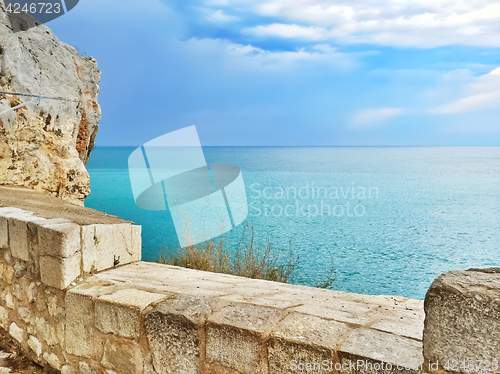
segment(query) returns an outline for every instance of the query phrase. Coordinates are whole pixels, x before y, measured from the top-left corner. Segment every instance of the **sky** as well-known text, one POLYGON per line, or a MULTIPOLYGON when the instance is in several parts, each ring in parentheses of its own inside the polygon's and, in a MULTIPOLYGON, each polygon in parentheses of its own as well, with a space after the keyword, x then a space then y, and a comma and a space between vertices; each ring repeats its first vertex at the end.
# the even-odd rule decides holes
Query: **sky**
POLYGON ((483 0, 197 0, 187 1, 155 0, 80 0, 79 4, 67 14, 47 24, 62 41, 76 47, 82 55, 95 57, 102 72, 99 101, 103 111, 96 142, 98 146, 140 145, 158 136, 187 126, 196 125, 202 145, 235 146, 500 146, 500 1, 483 0))

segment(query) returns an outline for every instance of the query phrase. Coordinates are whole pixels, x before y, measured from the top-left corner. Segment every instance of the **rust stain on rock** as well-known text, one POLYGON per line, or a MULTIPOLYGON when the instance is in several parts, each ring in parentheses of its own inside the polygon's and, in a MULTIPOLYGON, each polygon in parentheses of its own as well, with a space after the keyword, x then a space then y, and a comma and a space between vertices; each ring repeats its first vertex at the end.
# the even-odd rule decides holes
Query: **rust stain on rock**
POLYGON ((81 159, 86 153, 87 145, 89 134, 89 123, 85 112, 83 112, 82 115, 81 122, 80 122, 78 134, 76 142, 76 148, 78 152, 81 159))

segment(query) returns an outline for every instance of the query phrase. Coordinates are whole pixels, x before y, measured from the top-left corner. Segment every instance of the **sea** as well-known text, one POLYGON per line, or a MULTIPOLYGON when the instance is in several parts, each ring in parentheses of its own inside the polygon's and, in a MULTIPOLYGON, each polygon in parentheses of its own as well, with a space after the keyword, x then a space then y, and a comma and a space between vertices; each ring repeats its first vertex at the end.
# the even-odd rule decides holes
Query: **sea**
MULTIPOLYGON (((264 248, 271 242, 278 264, 286 263, 291 249, 299 259, 290 283, 316 286, 332 276, 336 278, 331 287, 336 290, 373 295, 396 295, 423 300, 427 290, 436 277, 447 271, 480 267, 500 267, 500 147, 203 147, 207 163, 231 163, 240 167, 247 195, 248 217, 244 222, 226 235, 226 239, 235 243, 240 239, 243 230, 254 230, 256 248, 264 248)), ((139 209, 134 202, 128 171, 128 157, 137 147, 95 147, 86 168, 90 174, 91 194, 85 201, 85 205, 142 225, 143 231, 143 261, 156 261, 161 254, 171 254, 178 250, 179 243, 169 211, 151 211, 139 209)))

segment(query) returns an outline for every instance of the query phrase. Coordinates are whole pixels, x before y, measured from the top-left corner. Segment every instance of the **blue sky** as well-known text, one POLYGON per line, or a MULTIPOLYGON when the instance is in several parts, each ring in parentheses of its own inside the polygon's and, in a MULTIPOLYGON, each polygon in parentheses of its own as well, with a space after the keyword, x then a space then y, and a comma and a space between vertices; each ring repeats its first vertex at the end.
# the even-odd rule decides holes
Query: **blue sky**
POLYGON ((77 47, 80 53, 96 58, 102 73, 99 101, 103 113, 96 145, 139 145, 162 134, 196 124, 202 145, 351 146, 474 145, 500 145, 500 2, 484 0, 359 0, 210 0, 178 1, 156 0, 82 0, 70 13, 47 24, 62 41, 77 47))

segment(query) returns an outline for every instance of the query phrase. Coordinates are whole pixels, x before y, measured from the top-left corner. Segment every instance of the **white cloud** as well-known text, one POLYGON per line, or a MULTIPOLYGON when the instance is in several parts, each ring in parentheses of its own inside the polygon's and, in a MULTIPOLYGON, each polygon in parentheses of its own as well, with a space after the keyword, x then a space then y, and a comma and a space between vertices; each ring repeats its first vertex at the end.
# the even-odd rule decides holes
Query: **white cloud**
POLYGON ((228 6, 229 4, 229 0, 210 0, 205 2, 205 4, 209 6, 228 6))
POLYGON ((472 95, 456 101, 452 103, 441 106, 431 111, 432 113, 441 114, 446 114, 461 113, 479 110, 488 108, 493 105, 499 106, 500 102, 500 90, 499 92, 495 92, 472 95))
POLYGON ((199 56, 204 59, 212 59, 217 60, 217 65, 221 66, 228 70, 256 70, 260 71, 279 70, 294 68, 305 64, 326 65, 341 69, 347 70, 353 68, 357 63, 353 60, 351 56, 337 51, 329 45, 320 44, 316 45, 309 49, 302 48, 296 51, 271 51, 248 45, 232 43, 227 40, 219 39, 203 39, 193 38, 181 43, 184 49, 194 56, 199 56))
POLYGON ((328 32, 324 28, 312 27, 313 26, 307 27, 294 24, 279 24, 275 23, 267 26, 258 26, 244 30, 244 32, 250 34, 261 37, 268 36, 272 36, 286 38, 295 38, 311 40, 323 40, 328 38, 328 32))
POLYGON ((212 12, 211 12, 206 16, 206 20, 213 23, 224 23, 231 22, 239 20, 239 18, 234 16, 231 16, 226 14, 221 10, 217 10, 212 12))
POLYGON ((376 109, 367 109, 354 113, 351 119, 351 128, 356 129, 364 129, 374 127, 381 124, 390 118, 394 117, 399 116, 405 113, 405 109, 401 108, 378 108, 376 109))
POLYGON ((313 40, 322 40, 335 39, 341 43, 349 44, 364 43, 393 46, 408 46, 426 48, 455 44, 494 47, 500 47, 500 3, 495 0, 415 0, 411 1, 391 0, 382 0, 375 2, 368 0, 353 1, 349 0, 339 0, 334 3, 324 0, 264 0, 257 3, 251 10, 262 16, 281 19, 281 23, 255 27, 251 30, 255 35, 302 38, 313 40))
POLYGON ((497 68, 490 72, 491 75, 500 75, 500 67, 498 68, 497 68))
POLYGON ((459 99, 447 104, 431 109, 429 113, 440 114, 447 114, 462 113, 488 109, 500 106, 500 66, 489 73, 476 78, 470 83, 466 85, 464 89, 465 93, 465 97, 459 99))

